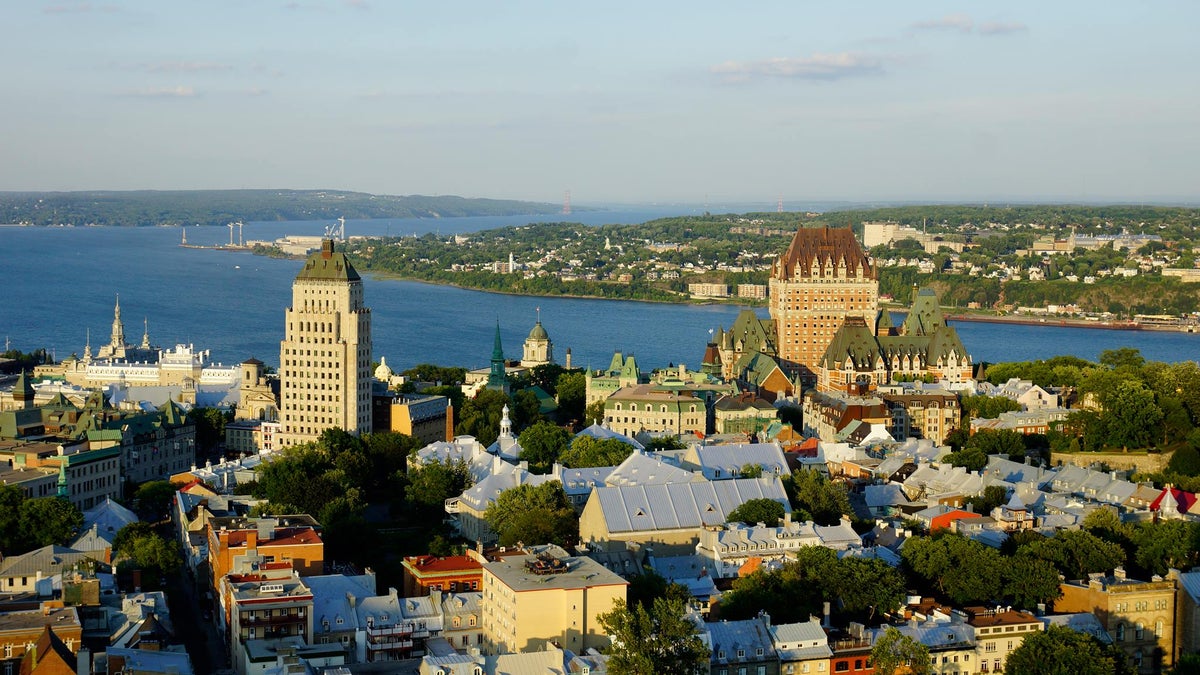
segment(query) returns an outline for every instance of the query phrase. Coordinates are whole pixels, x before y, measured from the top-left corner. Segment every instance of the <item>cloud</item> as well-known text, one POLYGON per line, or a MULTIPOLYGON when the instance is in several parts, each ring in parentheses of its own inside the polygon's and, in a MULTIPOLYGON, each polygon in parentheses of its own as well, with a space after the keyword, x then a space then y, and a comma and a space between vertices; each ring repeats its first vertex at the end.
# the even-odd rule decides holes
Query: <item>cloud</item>
POLYGON ((233 70, 233 65, 211 62, 193 61, 195 62, 163 62, 142 64, 142 70, 151 73, 189 73, 223 71, 233 70))
POLYGON ((62 14, 79 13, 100 12, 111 13, 120 11, 119 7, 110 4, 94 5, 89 2, 76 2, 72 3, 62 3, 45 6, 42 11, 47 14, 62 14))
POLYGON ((982 35, 1002 35, 1028 31, 1027 25, 1021 22, 986 22, 979 25, 978 32, 982 35))
POLYGON ((911 28, 915 30, 955 30, 966 33, 971 32, 975 24, 970 17, 964 14, 950 14, 938 19, 922 21, 912 24, 911 28))
POLYGON ((865 75, 881 74, 883 70, 882 62, 878 57, 848 52, 832 54, 817 53, 806 57, 778 57, 756 61, 729 61, 710 67, 710 72, 721 77, 725 83, 745 82, 757 78, 775 78, 830 81, 865 75))
POLYGON ((196 92, 192 87, 179 85, 174 87, 155 87, 126 91, 124 95, 133 97, 146 98, 191 98, 197 96, 196 92))

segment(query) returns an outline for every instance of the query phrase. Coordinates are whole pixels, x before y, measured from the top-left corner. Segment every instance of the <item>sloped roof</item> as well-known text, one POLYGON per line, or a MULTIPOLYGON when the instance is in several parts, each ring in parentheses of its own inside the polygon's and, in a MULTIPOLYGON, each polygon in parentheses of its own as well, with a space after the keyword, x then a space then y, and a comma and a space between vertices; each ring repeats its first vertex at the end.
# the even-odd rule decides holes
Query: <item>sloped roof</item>
POLYGON ((619 433, 598 423, 594 423, 576 434, 574 438, 582 436, 588 436, 598 440, 615 439, 632 446, 637 449, 643 450, 645 446, 635 439, 619 433))
POLYGON ((716 663, 725 662, 735 662, 739 660, 738 651, 743 649, 745 653, 741 660, 759 661, 768 658, 773 659, 778 657, 765 623, 757 618, 737 621, 723 621, 706 623, 705 626, 710 634, 712 649, 712 661, 716 663), (763 656, 757 656, 757 649, 763 649, 763 656))
POLYGON ((714 445, 704 445, 694 444, 687 449, 682 457, 684 465, 705 471, 723 470, 726 477, 735 477, 743 466, 750 464, 760 466, 765 473, 788 474, 788 464, 781 448, 776 442, 769 443, 745 443, 714 445))
POLYGON ((0 576, 10 577, 17 576, 35 576, 39 571, 44 576, 51 576, 59 574, 65 569, 78 562, 85 561, 96 561, 95 557, 88 553, 71 548, 56 545, 52 545, 37 549, 21 555, 9 557, 0 562, 0 576))
POLYGON ((595 488, 590 499, 598 499, 609 533, 698 528, 704 525, 717 525, 725 522, 727 514, 750 499, 771 499, 788 508, 787 498, 779 478, 774 476, 767 478, 642 485, 595 488))
POLYGON ((864 278, 875 279, 875 272, 869 259, 850 228, 802 228, 798 229, 788 248, 773 265, 772 274, 774 278, 792 279, 796 275, 798 266, 801 276, 813 276, 815 267, 817 272, 830 268, 845 267, 847 275, 855 276, 861 268, 864 278))
POLYGON ((327 239, 322 241, 322 249, 310 255, 301 271, 296 275, 296 280, 347 281, 360 281, 361 278, 344 252, 334 252, 333 241, 327 239))
POLYGON ((83 524, 84 530, 94 525, 98 527, 101 532, 115 534, 123 527, 139 520, 137 516, 130 510, 122 506, 107 496, 104 501, 83 513, 84 520, 83 524))
POLYGON ((19 675, 30 675, 35 672, 44 672, 53 673, 58 672, 75 673, 76 659, 75 655, 52 630, 49 626, 45 626, 32 651, 27 651, 21 661, 19 675))
POLYGON ((701 479, 698 475, 690 471, 667 464, 654 455, 639 451, 634 451, 605 478, 605 484, 613 487, 688 482, 701 479))

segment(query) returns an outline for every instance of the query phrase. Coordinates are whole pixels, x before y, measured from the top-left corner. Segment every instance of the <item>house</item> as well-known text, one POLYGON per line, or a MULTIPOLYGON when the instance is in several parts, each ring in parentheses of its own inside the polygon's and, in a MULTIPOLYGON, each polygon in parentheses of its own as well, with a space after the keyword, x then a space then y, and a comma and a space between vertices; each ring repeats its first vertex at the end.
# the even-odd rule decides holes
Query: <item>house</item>
POLYGON ((1128 578, 1123 568, 1116 568, 1111 576, 1100 573, 1091 574, 1087 580, 1064 581, 1060 584, 1061 596, 1053 605, 1057 613, 1094 612, 1101 620, 1105 629, 1130 658, 1138 673, 1152 673, 1174 664, 1176 651, 1175 637, 1176 609, 1176 579, 1155 577, 1148 582, 1128 578))
POLYGON ((1023 640, 1030 634, 1044 630, 1042 622, 1034 615, 1007 607, 968 607, 963 610, 966 616, 966 622, 974 631, 975 653, 979 673, 1000 673, 1004 671, 1005 663, 1008 655, 1022 644, 1023 640))
POLYGON ((405 597, 428 595, 434 590, 452 593, 479 590, 482 579, 482 563, 475 555, 434 556, 430 555, 405 556, 401 561, 404 571, 404 593, 405 597))
MULTIPOLYGON (((0 612, 0 671, 7 673, 16 673, 27 654, 37 662, 41 660, 33 652, 40 652, 42 657, 46 657, 49 643, 64 647, 71 655, 80 648, 82 640, 82 627, 77 610, 73 607, 63 607, 61 602, 47 600, 34 609, 0 612), (53 637, 47 637, 49 631, 53 637)), ((66 663, 71 667, 67 672, 74 673, 75 659, 73 654, 66 663)))
POLYGON ((788 475, 787 461, 781 448, 778 443, 770 443, 746 443, 715 445, 692 444, 683 454, 681 460, 681 467, 702 474, 706 480, 726 480, 741 476, 743 467, 758 467, 764 475, 788 475))
POLYGON ((808 621, 786 624, 772 624, 767 627, 780 662, 780 672, 784 675, 817 675, 821 673, 832 672, 830 661, 833 653, 829 645, 829 640, 819 620, 815 616, 808 621))

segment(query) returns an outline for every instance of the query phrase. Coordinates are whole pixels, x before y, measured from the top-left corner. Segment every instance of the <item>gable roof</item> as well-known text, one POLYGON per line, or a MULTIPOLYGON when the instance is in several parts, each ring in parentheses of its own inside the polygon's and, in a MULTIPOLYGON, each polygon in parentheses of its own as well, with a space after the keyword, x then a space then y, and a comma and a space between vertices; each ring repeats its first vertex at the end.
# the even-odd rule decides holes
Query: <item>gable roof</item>
POLYGON ((605 477, 605 484, 611 487, 689 482, 700 479, 698 475, 684 469, 667 464, 654 455, 639 451, 634 451, 605 477))
POLYGON ((698 528, 704 525, 724 524, 728 513, 749 500, 762 498, 774 500, 788 509, 789 505, 780 478, 773 476, 754 479, 738 479, 725 481, 638 485, 595 488, 589 500, 598 500, 609 533, 698 528))

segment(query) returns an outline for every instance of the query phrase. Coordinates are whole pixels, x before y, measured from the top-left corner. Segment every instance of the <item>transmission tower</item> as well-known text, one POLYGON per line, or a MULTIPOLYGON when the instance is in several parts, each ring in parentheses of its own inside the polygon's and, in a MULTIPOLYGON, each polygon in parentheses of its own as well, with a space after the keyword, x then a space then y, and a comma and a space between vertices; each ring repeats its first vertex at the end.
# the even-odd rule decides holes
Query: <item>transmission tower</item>
POLYGON ((564 196, 564 201, 562 210, 562 214, 567 215, 571 214, 570 190, 566 190, 564 196))

